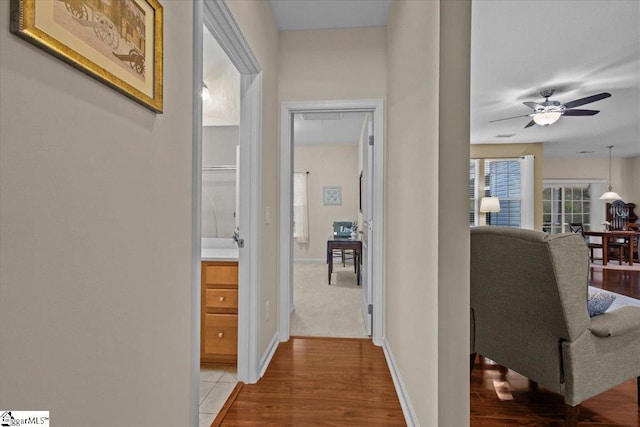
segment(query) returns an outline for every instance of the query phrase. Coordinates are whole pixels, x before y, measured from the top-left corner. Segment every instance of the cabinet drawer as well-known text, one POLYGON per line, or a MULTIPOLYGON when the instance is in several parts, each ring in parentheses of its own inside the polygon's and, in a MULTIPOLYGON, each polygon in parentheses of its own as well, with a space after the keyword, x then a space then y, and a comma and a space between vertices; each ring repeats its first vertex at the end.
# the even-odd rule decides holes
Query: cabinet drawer
POLYGON ((206 291, 205 304, 207 308, 214 308, 237 309, 238 305, 238 290, 234 289, 207 289, 206 291))
POLYGON ((237 354, 237 315, 213 314, 204 314, 204 353, 209 354, 218 354, 233 355, 237 354))
POLYGON ((228 264, 206 265, 204 275, 205 283, 209 285, 238 285, 238 266, 236 262, 235 264, 228 264))

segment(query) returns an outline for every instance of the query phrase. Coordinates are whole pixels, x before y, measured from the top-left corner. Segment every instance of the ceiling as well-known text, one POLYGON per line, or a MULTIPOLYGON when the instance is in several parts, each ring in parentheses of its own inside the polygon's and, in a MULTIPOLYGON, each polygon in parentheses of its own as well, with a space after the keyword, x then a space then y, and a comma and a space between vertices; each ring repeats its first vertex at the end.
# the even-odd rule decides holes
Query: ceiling
POLYGON ((376 26, 386 26, 387 14, 391 0, 269 0, 272 11, 279 29, 283 31, 292 31, 337 28, 346 28, 376 26))
MULTIPOLYGON (((608 155, 607 145, 614 145, 613 156, 640 156, 640 0, 573 0, 551 1, 525 0, 475 0, 473 4, 471 79, 471 143, 513 143, 544 142, 545 157, 603 157, 608 155), (489 120, 529 114, 531 110, 523 105, 524 101, 542 102, 539 92, 544 89, 556 89, 553 99, 563 103, 602 92, 610 92, 612 97, 579 108, 601 110, 593 117, 564 117, 549 127, 536 126, 526 129, 527 117, 494 123, 489 120), (509 138, 496 138, 500 134, 514 134, 509 138), (577 154, 582 151, 592 151, 585 154, 577 154)), ((269 0, 279 29, 284 31, 385 25, 390 0, 269 0)))
POLYGON ((640 4, 637 0, 623 1, 492 1, 473 1, 472 27, 471 96, 471 143, 486 143, 543 142, 545 157, 600 157, 608 155, 607 145, 614 145, 613 156, 640 155, 640 4), (602 92, 611 92, 612 97, 577 108, 601 110, 597 115, 589 117, 561 117, 559 121, 549 127, 535 126, 523 129, 530 119, 526 117, 493 123, 488 121, 527 114, 532 111, 521 103, 525 101, 544 102, 538 93, 543 89, 556 89, 553 99, 563 103, 602 92), (516 134, 510 138, 495 138, 499 134, 516 134), (593 151, 593 153, 577 154, 581 151, 593 151))
POLYGON ((306 114, 302 113, 294 114, 294 145, 322 144, 351 144, 355 145, 359 142, 364 120, 367 113, 363 112, 344 112, 340 113, 318 113, 306 114))
POLYGON ((210 32, 203 25, 203 80, 209 91, 209 99, 203 99, 203 126, 234 126, 239 124, 240 114, 240 75, 230 59, 210 32))

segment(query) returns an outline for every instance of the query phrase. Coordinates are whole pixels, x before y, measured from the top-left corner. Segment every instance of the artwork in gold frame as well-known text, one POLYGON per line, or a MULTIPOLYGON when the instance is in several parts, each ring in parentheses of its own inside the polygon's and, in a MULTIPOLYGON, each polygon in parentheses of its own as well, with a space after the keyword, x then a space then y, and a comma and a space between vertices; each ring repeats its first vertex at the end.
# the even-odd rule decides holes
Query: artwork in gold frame
POLYGON ((163 108, 163 7, 157 0, 11 0, 11 32, 43 49, 152 110, 161 114, 163 108))

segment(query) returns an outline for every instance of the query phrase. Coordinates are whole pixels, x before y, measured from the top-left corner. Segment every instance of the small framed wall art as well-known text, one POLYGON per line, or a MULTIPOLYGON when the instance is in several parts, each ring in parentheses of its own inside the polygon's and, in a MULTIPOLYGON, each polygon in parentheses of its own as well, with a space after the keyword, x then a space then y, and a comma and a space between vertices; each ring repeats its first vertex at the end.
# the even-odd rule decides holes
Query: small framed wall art
POLYGON ((324 186, 323 189, 323 205, 341 205, 341 186, 324 186))
POLYGON ((10 31, 134 100, 155 112, 161 113, 163 109, 163 9, 158 0, 54 0, 50 1, 28 0, 10 0, 10 31))

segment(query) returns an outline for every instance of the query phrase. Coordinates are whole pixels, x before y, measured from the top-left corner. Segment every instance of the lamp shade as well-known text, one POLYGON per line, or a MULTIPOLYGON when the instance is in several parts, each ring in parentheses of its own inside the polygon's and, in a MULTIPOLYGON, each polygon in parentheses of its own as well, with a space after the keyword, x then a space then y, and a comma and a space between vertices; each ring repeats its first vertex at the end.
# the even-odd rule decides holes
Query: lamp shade
POLYGON ((609 201, 622 200, 621 196, 616 192, 611 190, 606 192, 600 197, 600 201, 601 200, 609 201))
POLYGON ((499 198, 497 197, 484 197, 481 199, 480 212, 500 212, 500 205, 499 198))
POLYGON ((562 113, 560 112, 548 111, 550 112, 546 112, 538 113, 533 116, 533 120, 537 125, 547 126, 556 122, 561 117, 562 113))

